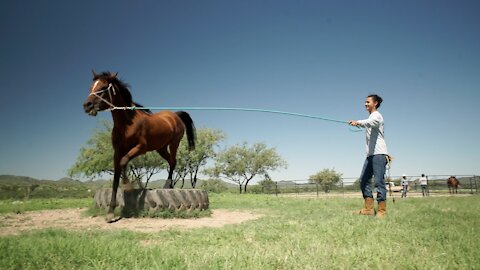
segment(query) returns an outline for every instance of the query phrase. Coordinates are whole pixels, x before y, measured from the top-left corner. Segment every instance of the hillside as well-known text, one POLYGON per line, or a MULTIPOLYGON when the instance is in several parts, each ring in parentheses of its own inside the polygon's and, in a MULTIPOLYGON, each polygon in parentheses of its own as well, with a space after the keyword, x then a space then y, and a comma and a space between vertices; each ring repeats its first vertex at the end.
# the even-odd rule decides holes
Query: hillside
POLYGON ((66 186, 70 187, 75 186, 84 186, 94 188, 94 187, 103 186, 110 181, 107 180, 92 180, 83 182, 79 180, 75 180, 71 178, 66 177, 56 180, 52 180, 38 179, 30 177, 25 176, 5 175, 0 175, 0 186, 22 186, 41 185, 45 185, 66 186))
MULTIPOLYGON (((57 180, 50 180, 38 179, 26 176, 4 175, 0 175, 0 199, 16 199, 16 200, 32 198, 60 198, 64 197, 81 198, 92 197, 96 190, 102 188, 107 188, 111 187, 111 180, 98 180, 80 181, 65 177, 57 180)), ((151 180, 148 185, 148 189, 162 188, 166 180, 151 180)), ((189 180, 185 180, 184 189, 192 188, 189 180)), ((230 183, 225 183, 229 187, 237 187, 230 183)), ((180 188, 181 184, 180 181, 175 187, 180 188)), ((197 184, 198 186, 203 182, 200 179, 197 184)))

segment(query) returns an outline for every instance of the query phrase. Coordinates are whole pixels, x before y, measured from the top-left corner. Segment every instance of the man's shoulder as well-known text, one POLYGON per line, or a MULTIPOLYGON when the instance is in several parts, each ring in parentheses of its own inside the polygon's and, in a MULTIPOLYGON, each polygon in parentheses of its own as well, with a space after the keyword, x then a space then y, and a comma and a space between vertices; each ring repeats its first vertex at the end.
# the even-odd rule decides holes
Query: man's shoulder
POLYGON ((383 121, 383 118, 382 114, 378 111, 374 111, 376 112, 372 112, 369 117, 371 119, 377 119, 375 120, 383 121))
POLYGON ((378 117, 382 117, 382 113, 381 115, 380 111, 377 110, 377 111, 372 112, 371 115, 374 116, 378 117))

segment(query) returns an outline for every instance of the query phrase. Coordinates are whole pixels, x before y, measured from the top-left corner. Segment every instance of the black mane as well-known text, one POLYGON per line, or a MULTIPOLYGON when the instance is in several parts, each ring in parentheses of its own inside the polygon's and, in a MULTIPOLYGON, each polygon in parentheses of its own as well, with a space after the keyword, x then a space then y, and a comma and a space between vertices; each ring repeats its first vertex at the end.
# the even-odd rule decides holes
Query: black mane
MULTIPOLYGON (((94 75, 93 81, 95 81, 99 79, 107 81, 109 83, 111 83, 116 86, 118 91, 122 96, 127 104, 131 104, 128 106, 143 107, 141 104, 134 102, 131 94, 129 90, 129 85, 118 78, 115 74, 108 72, 103 72, 94 75)), ((148 114, 152 114, 151 110, 147 109, 140 110, 148 114)))
MULTIPOLYGON (((149 109, 138 109, 141 110, 141 111, 146 113, 148 114, 152 114, 152 111, 149 109)), ((138 103, 134 102, 133 101, 133 105, 136 107, 141 107, 143 108, 144 106, 138 103)))

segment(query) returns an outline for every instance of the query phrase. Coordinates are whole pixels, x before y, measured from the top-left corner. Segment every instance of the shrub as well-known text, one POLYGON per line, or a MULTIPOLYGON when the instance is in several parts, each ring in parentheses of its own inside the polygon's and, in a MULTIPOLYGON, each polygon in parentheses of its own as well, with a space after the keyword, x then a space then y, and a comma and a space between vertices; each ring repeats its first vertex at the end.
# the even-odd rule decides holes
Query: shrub
POLYGON ((226 183, 221 180, 217 179, 209 179, 211 180, 204 181, 201 183, 199 188, 200 188, 209 192, 218 193, 226 192, 228 189, 228 187, 226 183))

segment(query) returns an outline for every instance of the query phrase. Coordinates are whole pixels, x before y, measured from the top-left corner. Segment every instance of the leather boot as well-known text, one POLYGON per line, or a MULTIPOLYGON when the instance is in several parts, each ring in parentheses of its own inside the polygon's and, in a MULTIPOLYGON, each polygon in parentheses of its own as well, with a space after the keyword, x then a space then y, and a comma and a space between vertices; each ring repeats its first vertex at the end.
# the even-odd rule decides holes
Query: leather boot
POLYGON ((362 215, 374 215, 374 202, 373 198, 367 197, 364 202, 364 208, 359 211, 359 214, 362 215))
POLYGON ((386 216, 387 210, 386 205, 386 201, 381 201, 383 202, 379 202, 378 205, 377 217, 380 218, 384 218, 382 217, 386 216))

